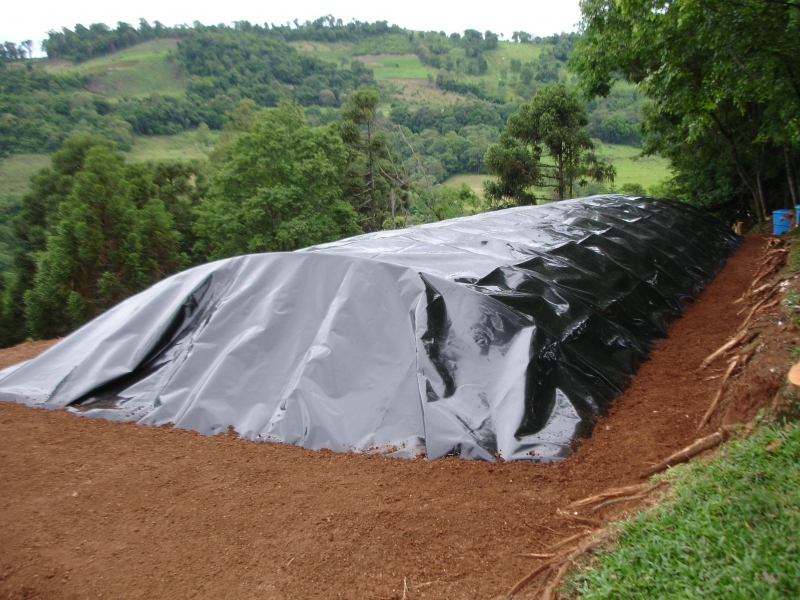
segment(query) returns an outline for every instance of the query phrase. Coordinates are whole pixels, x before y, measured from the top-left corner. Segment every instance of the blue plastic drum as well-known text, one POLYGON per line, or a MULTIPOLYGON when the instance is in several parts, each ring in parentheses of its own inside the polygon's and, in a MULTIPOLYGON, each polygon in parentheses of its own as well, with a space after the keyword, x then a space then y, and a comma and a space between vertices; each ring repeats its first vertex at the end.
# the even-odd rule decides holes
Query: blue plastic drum
POLYGON ((794 211, 789 209, 773 210, 773 235, 779 235, 788 231, 792 221, 792 214, 794 211))

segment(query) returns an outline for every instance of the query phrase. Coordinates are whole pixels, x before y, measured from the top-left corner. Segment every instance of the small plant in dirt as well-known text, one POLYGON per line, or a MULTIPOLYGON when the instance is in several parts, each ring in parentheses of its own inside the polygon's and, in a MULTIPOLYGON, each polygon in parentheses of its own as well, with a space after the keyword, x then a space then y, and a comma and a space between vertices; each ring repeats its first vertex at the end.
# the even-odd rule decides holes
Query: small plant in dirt
POLYGON ((594 563, 574 573, 567 585, 571 594, 584 600, 608 598, 800 598, 800 429, 795 423, 782 425, 775 423, 746 440, 733 442, 710 464, 694 464, 675 469, 674 494, 667 502, 623 525, 615 550, 600 554, 594 563))

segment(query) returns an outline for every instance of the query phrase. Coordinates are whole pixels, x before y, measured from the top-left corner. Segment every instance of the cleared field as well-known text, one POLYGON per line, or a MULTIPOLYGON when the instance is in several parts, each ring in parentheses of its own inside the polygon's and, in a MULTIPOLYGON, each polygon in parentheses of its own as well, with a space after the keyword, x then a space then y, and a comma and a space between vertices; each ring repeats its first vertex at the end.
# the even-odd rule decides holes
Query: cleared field
POLYGON ((408 102, 412 107, 427 106, 438 106, 465 101, 465 97, 456 93, 439 89, 433 85, 426 79, 384 79, 378 80, 378 86, 383 90, 387 90, 392 95, 408 102))
POLYGON ((639 157, 640 150, 630 146, 609 144, 605 144, 595 140, 597 156, 612 163, 617 168, 617 176, 615 180, 615 187, 618 188, 627 183, 638 183, 648 189, 670 178, 669 161, 659 156, 639 157))
POLYGON ((179 160, 186 161, 194 159, 205 159, 220 136, 219 132, 209 131, 192 130, 169 136, 143 136, 135 138, 135 143, 130 152, 124 154, 128 162, 135 162, 167 160, 179 160))
POLYGON ((483 197, 483 183, 493 178, 489 175, 485 174, 459 174, 451 177, 444 181, 442 185, 454 188, 460 188, 461 184, 465 184, 473 190, 479 197, 483 197))
MULTIPOLYGON (((374 71, 374 75, 377 80, 386 79, 416 79, 427 80, 428 73, 434 75, 438 72, 434 69, 423 64, 416 55, 403 55, 401 56, 379 56, 377 60, 366 62, 369 68, 374 71)), ((363 60, 362 56, 355 56, 354 59, 363 60)))
MULTIPOLYGON (((130 152, 122 153, 128 162, 137 162, 167 160, 180 160, 205 159, 220 136, 220 132, 192 130, 171 136, 150 136, 136 137, 134 146, 130 152)), ((13 156, 0 160, 0 210, 10 203, 17 201, 28 189, 30 177, 40 169, 50 166, 50 156, 46 154, 23 154, 13 156)))
POLYGON ((50 162, 50 155, 42 154, 22 154, 13 156, 0 160, 0 198, 11 196, 16 196, 24 194, 27 190, 30 177, 40 169, 49 166, 50 162))
POLYGON ((113 54, 88 61, 74 66, 65 63, 63 67, 50 69, 80 76, 92 75, 92 79, 87 87, 88 91, 110 97, 145 97, 153 93, 168 95, 180 95, 184 93, 185 84, 181 68, 169 55, 177 46, 177 39, 161 39, 140 44, 113 54))
MULTIPOLYGON (((618 190, 624 184, 637 183, 643 186, 648 190, 652 187, 665 181, 672 175, 669 169, 669 161, 659 156, 639 157, 640 150, 631 146, 608 144, 604 144, 596 140, 596 153, 599 157, 612 163, 618 169, 613 188, 618 190)), ((457 188, 464 182, 479 195, 483 196, 483 182, 492 178, 484 174, 460 174, 451 177, 444 181, 442 185, 457 188)))

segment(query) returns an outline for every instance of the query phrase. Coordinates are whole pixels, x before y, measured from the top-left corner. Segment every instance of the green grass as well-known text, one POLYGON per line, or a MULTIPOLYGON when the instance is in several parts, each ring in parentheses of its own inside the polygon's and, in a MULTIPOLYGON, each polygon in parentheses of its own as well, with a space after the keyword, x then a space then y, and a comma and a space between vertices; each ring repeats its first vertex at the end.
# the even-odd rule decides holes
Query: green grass
POLYGON ((13 195, 18 196, 24 194, 27 190, 29 180, 31 176, 39 170, 50 165, 50 159, 49 155, 43 154, 23 154, 19 155, 14 155, 4 159, 0 160, 0 197, 13 195))
POLYGON ((614 184, 617 189, 627 183, 638 183, 648 189, 663 182, 671 177, 667 160, 658 156, 638 157, 640 150, 630 146, 600 143, 599 139, 595 141, 596 148, 595 152, 598 157, 608 161, 616 167, 617 173, 614 184))
MULTIPOLYGON (((670 177, 667 160, 660 157, 646 157, 638 158, 640 150, 631 146, 604 144, 595 139, 597 155, 613 164, 617 170, 617 176, 614 183, 614 189, 619 190, 622 185, 629 183, 639 183, 647 189, 662 182, 670 177)), ((442 184, 456 189, 464 182, 479 195, 483 196, 482 187, 484 182, 492 177, 488 175, 470 174, 461 174, 450 177, 442 184)))
POLYGON ((75 65, 63 66, 55 70, 80 76, 92 75, 92 79, 87 89, 92 92, 113 98, 120 97, 145 97, 153 93, 176 96, 184 94, 185 84, 181 68, 172 59, 169 53, 177 47, 177 39, 161 39, 140 44, 116 53, 75 65))
POLYGON ((483 198, 483 183, 491 179, 491 175, 481 174, 459 174, 451 177, 444 181, 442 185, 458 189, 462 184, 466 183, 479 197, 483 198))
POLYGON ((203 132, 199 130, 192 130, 169 136, 143 136, 135 138, 135 142, 130 152, 123 153, 128 162, 136 162, 170 160, 177 160, 186 161, 194 159, 205 159, 219 137, 219 132, 211 131, 203 132))
POLYGON ((397 56, 392 56, 380 57, 375 60, 370 60, 367 64, 370 69, 373 69, 376 80, 389 79, 427 79, 428 74, 436 75, 436 70, 423 64, 416 55, 401 55, 397 56))
MULTIPOLYGON (((167 160, 177 160, 186 161, 194 159, 205 159, 221 133, 213 131, 190 130, 171 136, 150 136, 136 137, 134 145, 130 152, 122 153, 127 162, 137 162, 167 160)), ((11 205, 17 202, 28 189, 30 177, 40 169, 50 166, 50 156, 45 154, 24 154, 13 156, 0 160, 0 214, 11 205)))
POLYGON ((299 51, 316 57, 320 59, 341 64, 339 60, 344 59, 349 62, 355 53, 355 45, 352 43, 339 42, 335 43, 330 43, 311 41, 293 41, 288 44, 299 51))
POLYGON ((758 598, 771 599, 800 597, 800 428, 791 424, 782 429, 773 424, 747 440, 733 442, 710 464, 695 463, 674 470, 673 495, 667 502, 623 525, 614 551, 600 553, 595 564, 573 573, 569 587, 583 600, 630 598, 717 598, 732 599, 758 598))

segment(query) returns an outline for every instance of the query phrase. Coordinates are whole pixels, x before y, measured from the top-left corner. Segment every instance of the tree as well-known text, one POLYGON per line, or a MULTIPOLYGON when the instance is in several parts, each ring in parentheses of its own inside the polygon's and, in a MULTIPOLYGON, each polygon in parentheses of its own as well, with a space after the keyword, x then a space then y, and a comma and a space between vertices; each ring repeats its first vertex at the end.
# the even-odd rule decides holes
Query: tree
POLYGON ((638 86, 652 102, 643 126, 646 152, 662 152, 681 168, 684 183, 695 181, 697 195, 704 195, 712 175, 699 170, 712 167, 719 173, 717 155, 724 153, 739 178, 739 188, 750 197, 750 211, 761 221, 771 206, 781 205, 780 196, 797 200, 796 160, 800 141, 800 77, 796 62, 800 52, 800 4, 792 0, 670 0, 581 0, 584 32, 571 63, 580 76, 585 93, 590 97, 607 95, 620 75, 638 86), (699 152, 712 154, 690 162, 680 159, 699 152), (783 167, 776 171, 774 166, 783 163, 783 167))
POLYGON ((344 198, 344 190, 347 152, 335 125, 313 128, 308 127, 301 108, 295 104, 283 102, 277 108, 260 111, 256 116, 250 129, 234 140, 212 179, 208 197, 200 202, 195 230, 198 240, 197 252, 210 260, 250 252, 289 251, 313 244, 331 241, 359 232, 355 211, 344 198))
POLYGON ((177 250, 179 234, 173 230, 171 218, 157 198, 142 199, 142 208, 137 210, 131 184, 125 179, 122 159, 106 147, 99 145, 87 151, 83 167, 75 176, 72 192, 58 208, 58 223, 47 241, 47 250, 41 255, 33 288, 24 295, 31 332, 36 337, 45 338, 63 335, 119 301, 179 268, 183 261, 177 250))
POLYGON ((364 221, 363 228, 367 231, 380 230, 385 220, 384 212, 391 212, 391 228, 394 228, 394 218, 400 205, 397 200, 404 200, 407 185, 398 168, 401 164, 399 158, 395 156, 387 134, 380 126, 378 110, 380 98, 378 91, 371 88, 361 88, 349 96, 340 114, 340 129, 342 138, 351 150, 348 155, 348 163, 351 180, 350 194, 357 211, 361 212, 363 208, 368 208, 368 218, 364 221))
POLYGON ((487 172, 498 176, 499 180, 486 186, 487 194, 496 200, 512 198, 521 203, 535 203, 535 194, 528 189, 535 186, 552 187, 558 200, 573 196, 575 182, 583 184, 589 179, 599 182, 614 180, 615 168, 601 161, 593 154, 594 146, 586 129, 588 118, 586 111, 577 94, 561 84, 541 89, 529 103, 524 104, 509 118, 500 143, 488 149, 484 162, 487 172))

